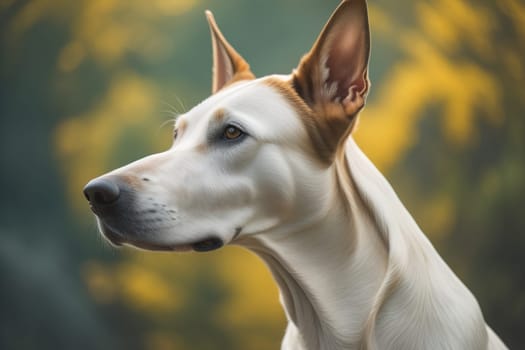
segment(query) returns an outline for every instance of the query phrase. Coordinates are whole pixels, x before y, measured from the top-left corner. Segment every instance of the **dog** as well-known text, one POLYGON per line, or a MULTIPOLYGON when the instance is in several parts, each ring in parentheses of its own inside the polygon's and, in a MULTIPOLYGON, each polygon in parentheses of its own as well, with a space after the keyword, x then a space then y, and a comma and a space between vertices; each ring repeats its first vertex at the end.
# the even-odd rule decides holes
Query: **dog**
POLYGON ((279 287, 281 300, 289 323, 282 344, 284 350, 316 349, 506 349, 505 345, 486 324, 477 301, 441 258, 402 204, 387 181, 359 149, 351 135, 369 92, 368 67, 370 40, 366 0, 344 0, 335 10, 311 49, 290 75, 272 75, 256 79, 247 63, 222 35, 211 13, 206 12, 211 31, 213 51, 213 74, 212 95, 176 120, 172 148, 162 153, 151 155, 90 181, 83 189, 103 235, 115 246, 128 245, 149 250, 176 251, 211 251, 230 243, 251 249, 266 263, 279 287))

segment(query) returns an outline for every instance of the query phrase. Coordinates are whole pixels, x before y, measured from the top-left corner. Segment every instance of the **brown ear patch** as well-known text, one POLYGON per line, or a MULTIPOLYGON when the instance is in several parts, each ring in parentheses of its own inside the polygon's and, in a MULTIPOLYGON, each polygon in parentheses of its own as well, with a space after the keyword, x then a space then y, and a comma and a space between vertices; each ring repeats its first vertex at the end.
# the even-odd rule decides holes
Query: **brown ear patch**
POLYGON ((313 131, 321 141, 315 143, 326 159, 333 160, 338 147, 344 143, 356 124, 358 114, 365 104, 365 100, 370 86, 368 78, 368 65, 370 50, 370 38, 366 0, 343 0, 330 17, 311 49, 300 61, 297 68, 293 71, 290 84, 297 94, 311 109, 310 115, 315 118, 306 125, 315 125, 317 130, 313 131))
POLYGON ((305 126, 311 142, 314 154, 323 164, 328 165, 333 162, 337 149, 342 142, 351 132, 355 124, 356 118, 351 121, 352 126, 348 127, 348 122, 344 122, 340 120, 339 115, 342 112, 336 109, 341 106, 335 106, 333 111, 328 110, 318 111, 311 108, 296 91, 293 78, 289 80, 284 80, 274 77, 270 77, 263 80, 264 83, 274 89, 286 98, 286 99, 295 110, 305 126), (348 135, 341 135, 346 132, 348 135))

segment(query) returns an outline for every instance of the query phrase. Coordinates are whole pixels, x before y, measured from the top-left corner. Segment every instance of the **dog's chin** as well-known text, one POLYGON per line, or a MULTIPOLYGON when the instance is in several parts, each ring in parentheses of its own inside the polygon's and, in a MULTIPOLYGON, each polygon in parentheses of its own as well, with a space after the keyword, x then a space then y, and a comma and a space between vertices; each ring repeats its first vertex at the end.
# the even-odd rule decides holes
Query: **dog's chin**
POLYGON ((144 250, 153 251, 178 252, 184 252, 193 250, 192 244, 172 244, 153 242, 142 239, 133 238, 118 232, 105 224, 102 220, 98 219, 98 223, 99 229, 105 239, 111 244, 116 247, 119 247, 125 245, 144 250))
POLYGON ((171 244, 147 241, 143 239, 132 238, 127 235, 122 234, 110 227, 101 220, 97 218, 99 230, 109 243, 116 247, 119 247, 125 245, 144 250, 153 251, 178 252, 185 252, 189 251, 204 252, 215 250, 221 248, 224 244, 220 238, 213 236, 191 243, 183 244, 171 244))

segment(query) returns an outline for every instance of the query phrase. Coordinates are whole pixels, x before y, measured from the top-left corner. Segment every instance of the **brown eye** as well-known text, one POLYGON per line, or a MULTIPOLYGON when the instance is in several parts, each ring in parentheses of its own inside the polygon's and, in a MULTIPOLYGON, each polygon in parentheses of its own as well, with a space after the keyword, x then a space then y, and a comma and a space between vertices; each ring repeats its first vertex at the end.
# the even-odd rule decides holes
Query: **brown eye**
POLYGON ((244 134, 242 130, 235 126, 231 125, 229 125, 229 127, 228 125, 224 131, 223 136, 223 137, 228 140, 233 140, 237 139, 243 135, 244 134))
POLYGON ((173 134, 173 139, 175 140, 177 138, 178 134, 178 130, 176 129, 174 129, 173 134))

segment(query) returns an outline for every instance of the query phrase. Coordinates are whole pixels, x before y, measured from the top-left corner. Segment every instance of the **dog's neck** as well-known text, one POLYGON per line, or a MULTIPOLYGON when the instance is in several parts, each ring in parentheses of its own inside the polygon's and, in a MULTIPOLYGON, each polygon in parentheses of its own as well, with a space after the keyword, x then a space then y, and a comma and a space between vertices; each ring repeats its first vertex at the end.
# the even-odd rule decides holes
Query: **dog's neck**
MULTIPOLYGON (((386 247, 379 234, 372 219, 355 191, 349 194, 339 185, 334 187, 334 182, 339 182, 342 175, 335 165, 327 174, 330 178, 323 191, 330 194, 326 196, 326 207, 319 210, 323 214, 305 224, 297 223, 287 232, 269 232, 244 240, 242 244, 260 256, 268 266, 279 286, 283 305, 290 323, 287 336, 283 344, 284 349, 287 341, 294 344, 300 343, 306 349, 332 349, 353 347, 361 342, 367 321, 377 292, 384 278, 388 259, 386 247)), ((354 186, 347 182, 344 186, 354 186)))
POLYGON ((321 180, 318 186, 324 186, 326 203, 319 207, 319 215, 305 222, 285 227, 284 231, 266 233, 246 237, 239 243, 255 252, 266 262, 279 286, 281 297, 289 322, 282 349, 301 350, 305 349, 412 348, 435 348, 441 339, 447 339, 453 348, 482 348, 487 341, 486 327, 476 300, 442 260, 401 203, 387 182, 350 139, 343 157, 336 162, 331 174, 331 186, 321 180), (419 318, 421 307, 431 314, 434 318, 419 318), (463 328, 472 330, 467 338, 463 333, 463 328))

